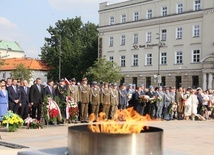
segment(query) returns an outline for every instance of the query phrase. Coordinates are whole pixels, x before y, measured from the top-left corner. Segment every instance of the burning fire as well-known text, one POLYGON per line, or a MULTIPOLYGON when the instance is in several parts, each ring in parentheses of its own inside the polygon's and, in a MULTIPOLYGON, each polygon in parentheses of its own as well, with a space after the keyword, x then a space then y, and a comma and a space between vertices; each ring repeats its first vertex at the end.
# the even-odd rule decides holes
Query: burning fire
POLYGON ((113 119, 111 120, 109 120, 105 119, 105 113, 101 112, 97 120, 98 123, 93 123, 96 119, 95 115, 93 113, 89 116, 89 120, 90 124, 89 123, 89 128, 92 132, 101 133, 125 134, 130 133, 140 133, 143 129, 144 131, 144 127, 149 127, 145 125, 147 121, 151 120, 149 115, 143 116, 142 116, 138 113, 132 108, 128 108, 128 109, 121 110, 117 110, 117 111, 113 119))

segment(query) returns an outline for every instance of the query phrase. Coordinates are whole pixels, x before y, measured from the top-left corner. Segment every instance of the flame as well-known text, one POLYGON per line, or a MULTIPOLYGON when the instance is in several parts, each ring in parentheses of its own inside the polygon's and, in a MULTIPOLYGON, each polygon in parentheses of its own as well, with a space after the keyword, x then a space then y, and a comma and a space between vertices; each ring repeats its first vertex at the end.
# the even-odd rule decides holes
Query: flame
POLYGON ((121 110, 117 110, 117 111, 113 119, 111 120, 105 119, 105 113, 101 112, 97 120, 97 123, 93 123, 96 119, 95 115, 92 113, 89 117, 89 128, 92 132, 101 133, 113 133, 118 134, 118 133, 122 134, 133 133, 140 133, 145 127, 149 128, 146 125, 147 121, 150 121, 151 119, 149 115, 143 116, 142 116, 138 113, 132 108, 126 108, 128 109, 121 110))

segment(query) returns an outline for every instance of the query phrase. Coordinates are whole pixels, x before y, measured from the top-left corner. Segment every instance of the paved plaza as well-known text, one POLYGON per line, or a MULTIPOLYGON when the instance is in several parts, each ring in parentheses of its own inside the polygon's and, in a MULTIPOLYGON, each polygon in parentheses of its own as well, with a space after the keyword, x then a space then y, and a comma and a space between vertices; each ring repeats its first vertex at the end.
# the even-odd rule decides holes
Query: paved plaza
MULTIPOLYGON (((164 131, 163 142, 163 149, 164 155, 214 155, 214 120, 200 121, 187 121, 183 120, 181 121, 176 120, 172 121, 157 121, 149 122, 149 126, 161 127, 164 131)), ((0 131, 1 141, 22 145, 29 147, 29 148, 18 149, 14 149, 2 146, 0 146, 0 155, 15 155, 19 152, 27 152, 21 154, 40 155, 64 155, 67 151, 67 131, 69 125, 62 125, 56 126, 50 125, 41 129, 26 129, 24 128, 20 129, 16 132, 6 132, 6 130, 1 128, 0 131)))

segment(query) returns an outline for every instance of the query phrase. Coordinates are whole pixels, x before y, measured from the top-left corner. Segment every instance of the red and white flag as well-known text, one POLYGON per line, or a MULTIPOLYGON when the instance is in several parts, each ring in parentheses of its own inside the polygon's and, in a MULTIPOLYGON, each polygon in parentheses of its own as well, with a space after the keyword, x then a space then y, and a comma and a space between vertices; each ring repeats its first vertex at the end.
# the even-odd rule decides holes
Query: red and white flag
POLYGON ((70 84, 69 80, 66 78, 65 79, 65 84, 68 85, 70 84))

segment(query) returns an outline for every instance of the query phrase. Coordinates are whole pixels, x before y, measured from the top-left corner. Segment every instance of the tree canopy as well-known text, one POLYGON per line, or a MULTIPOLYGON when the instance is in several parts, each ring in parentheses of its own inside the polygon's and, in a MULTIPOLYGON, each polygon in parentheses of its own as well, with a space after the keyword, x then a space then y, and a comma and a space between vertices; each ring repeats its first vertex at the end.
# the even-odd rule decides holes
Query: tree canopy
POLYGON ((121 70, 121 69, 116 63, 111 61, 107 61, 105 57, 101 58, 99 58, 94 62, 93 66, 89 67, 88 71, 86 72, 85 76, 87 76, 90 81, 105 82, 111 83, 118 82, 124 76, 119 73, 121 70))
POLYGON ((41 50, 41 60, 47 64, 47 66, 51 68, 50 72, 48 74, 48 78, 51 78, 55 80, 59 80, 59 62, 61 62, 61 78, 65 77, 68 79, 75 77, 78 81, 82 78, 84 74, 87 70, 93 63, 97 57, 98 42, 97 44, 98 36, 97 25, 90 23, 82 24, 81 18, 77 17, 73 19, 60 20, 55 23, 55 27, 51 26, 47 29, 48 33, 52 36, 49 38, 45 38, 45 43, 41 50))
POLYGON ((21 63, 21 64, 16 65, 16 69, 11 72, 12 73, 12 77, 16 79, 24 79, 28 81, 32 78, 32 71, 28 69, 24 66, 25 65, 21 63))

